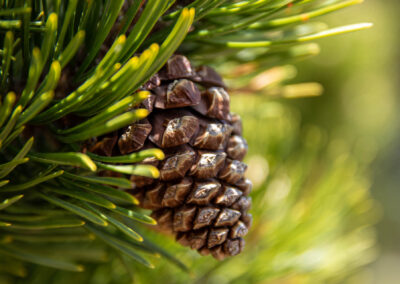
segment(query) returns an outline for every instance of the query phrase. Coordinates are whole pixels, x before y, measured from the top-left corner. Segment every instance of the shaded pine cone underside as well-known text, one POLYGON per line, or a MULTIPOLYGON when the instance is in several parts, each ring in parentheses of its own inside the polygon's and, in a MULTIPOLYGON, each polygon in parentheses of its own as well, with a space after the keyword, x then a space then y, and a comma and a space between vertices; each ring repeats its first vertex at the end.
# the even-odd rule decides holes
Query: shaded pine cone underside
POLYGON ((160 180, 155 180, 143 177, 130 176, 135 185, 132 194, 139 199, 141 207, 153 210, 152 216, 156 219, 160 230, 174 234, 179 243, 197 250, 203 255, 211 254, 218 260, 239 254, 243 250, 244 244, 243 237, 247 234, 252 218, 248 211, 251 205, 250 193, 252 185, 244 176, 247 166, 242 161, 247 151, 247 144, 242 136, 242 125, 238 115, 230 113, 230 104, 226 86, 217 72, 210 67, 204 66, 193 69, 188 59, 184 56, 176 55, 169 60, 164 68, 142 87, 152 93, 142 104, 150 113, 147 118, 115 133, 97 140, 89 146, 89 150, 102 155, 126 154, 148 148, 159 147, 167 155, 163 162, 148 158, 145 162, 158 167, 160 171, 160 180))

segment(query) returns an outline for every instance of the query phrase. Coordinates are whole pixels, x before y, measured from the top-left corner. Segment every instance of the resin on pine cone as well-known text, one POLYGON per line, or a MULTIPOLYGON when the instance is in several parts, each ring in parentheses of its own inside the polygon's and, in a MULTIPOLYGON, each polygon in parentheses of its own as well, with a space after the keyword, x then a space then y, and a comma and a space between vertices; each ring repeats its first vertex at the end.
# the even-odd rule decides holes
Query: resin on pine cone
POLYGON ((217 259, 221 260, 228 256, 236 255, 242 251, 244 244, 243 236, 246 235, 251 224, 251 216, 248 212, 252 201, 249 195, 252 186, 250 181, 244 177, 247 166, 242 161, 247 151, 247 144, 242 135, 241 119, 236 115, 229 112, 229 97, 226 87, 218 73, 210 67, 203 66, 194 70, 186 57, 177 55, 169 60, 163 69, 146 83, 142 88, 152 93, 141 105, 151 112, 147 118, 121 130, 118 136, 107 137, 93 146, 98 153, 108 155, 113 153, 126 154, 143 149, 156 146, 164 151, 166 158, 160 162, 149 158, 145 162, 159 167, 160 175, 159 180, 135 176, 130 177, 135 185, 133 193, 140 201, 141 207, 153 210, 152 216, 157 220, 159 228, 175 235, 178 242, 197 250, 204 255, 211 254, 217 259))

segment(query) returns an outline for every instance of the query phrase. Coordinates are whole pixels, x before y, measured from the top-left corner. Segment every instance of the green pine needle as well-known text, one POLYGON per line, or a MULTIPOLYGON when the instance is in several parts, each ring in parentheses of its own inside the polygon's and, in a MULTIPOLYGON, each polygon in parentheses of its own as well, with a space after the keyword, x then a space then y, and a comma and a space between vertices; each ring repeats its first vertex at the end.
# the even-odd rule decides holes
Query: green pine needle
POLYGON ((97 167, 95 163, 86 155, 82 153, 68 152, 63 152, 59 153, 32 153, 27 156, 33 160, 39 162, 48 164, 63 165, 75 166, 84 168, 92 171, 96 171, 97 167))
POLYGON ((24 195, 20 194, 22 195, 17 195, 10 198, 8 198, 4 200, 0 203, 0 210, 4 210, 6 208, 10 206, 14 203, 20 200, 24 195))

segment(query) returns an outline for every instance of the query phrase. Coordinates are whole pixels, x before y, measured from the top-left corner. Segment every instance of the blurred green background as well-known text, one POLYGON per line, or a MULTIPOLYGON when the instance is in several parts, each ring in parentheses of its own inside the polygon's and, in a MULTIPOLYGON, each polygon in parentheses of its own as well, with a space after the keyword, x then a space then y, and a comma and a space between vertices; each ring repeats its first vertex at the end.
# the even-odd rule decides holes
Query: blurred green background
POLYGON ((371 192, 378 202, 382 212, 377 228, 377 235, 379 252, 376 261, 371 264, 365 272, 362 283, 398 283, 400 278, 400 216, 399 212, 400 196, 400 169, 399 165, 400 155, 400 114, 399 86, 400 70, 400 23, 398 19, 400 8, 400 0, 367 0, 362 4, 326 17, 327 23, 336 24, 363 21, 371 21, 375 26, 370 30, 321 41, 321 55, 299 65, 299 76, 302 80, 313 79, 323 84, 325 89, 324 96, 315 98, 297 100, 289 102, 301 110, 304 124, 318 125, 325 129, 333 136, 339 136, 347 140, 360 160, 371 160, 371 166, 366 174, 371 182, 371 192))

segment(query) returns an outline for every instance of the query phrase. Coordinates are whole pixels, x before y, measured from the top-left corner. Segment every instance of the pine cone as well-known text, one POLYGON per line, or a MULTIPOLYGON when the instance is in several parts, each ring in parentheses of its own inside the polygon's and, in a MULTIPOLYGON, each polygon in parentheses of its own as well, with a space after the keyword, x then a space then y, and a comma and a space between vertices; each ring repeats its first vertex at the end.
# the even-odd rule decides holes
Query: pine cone
POLYGON ((152 216, 158 221, 159 228, 175 235, 178 242, 197 250, 204 255, 211 253, 215 258, 221 260, 228 256, 236 255, 242 251, 244 244, 243 236, 247 234, 252 218, 248 212, 251 202, 250 194, 252 183, 243 176, 247 167, 242 161, 247 151, 247 144, 242 136, 242 128, 240 118, 229 111, 229 98, 226 87, 218 73, 209 67, 204 66, 194 70, 186 57, 177 55, 169 60, 164 68, 142 87, 153 94, 141 104, 151 112, 148 118, 131 125, 119 133, 118 139, 108 136, 95 143, 91 150, 99 151, 107 156, 113 153, 126 154, 150 147, 159 147, 166 153, 166 159, 161 162, 149 159, 144 162, 157 166, 160 171, 160 180, 134 176, 130 177, 136 186, 132 193, 140 200, 142 208, 153 210, 152 216))

